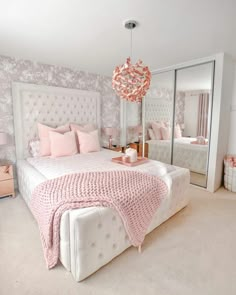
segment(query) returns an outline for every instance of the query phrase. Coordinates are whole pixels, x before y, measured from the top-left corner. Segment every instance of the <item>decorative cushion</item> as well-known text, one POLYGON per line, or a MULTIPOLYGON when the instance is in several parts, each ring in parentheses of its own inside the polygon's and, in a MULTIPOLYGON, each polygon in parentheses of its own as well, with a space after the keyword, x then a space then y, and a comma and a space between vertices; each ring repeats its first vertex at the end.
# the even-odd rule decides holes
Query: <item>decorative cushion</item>
POLYGON ((54 128, 38 123, 38 131, 40 142, 40 155, 43 156, 47 156, 51 155, 50 147, 49 132, 50 131, 54 131, 58 132, 63 133, 70 131, 69 124, 63 125, 65 126, 60 126, 56 128, 54 128))
POLYGON ((160 130, 161 128, 161 133, 163 141, 164 140, 169 140, 171 137, 171 128, 169 127, 161 127, 160 130))
POLYGON ((155 139, 160 140, 162 139, 161 128, 161 127, 165 127, 163 123, 162 125, 162 122, 153 122, 151 123, 152 127, 155 137, 155 139))
POLYGON ((182 133, 180 127, 180 126, 178 123, 175 127, 175 138, 181 138, 182 137, 182 133))
POLYGON ((100 151, 100 146, 99 139, 98 130, 96 130, 89 132, 84 132, 77 130, 77 133, 79 141, 79 149, 81 154, 86 153, 100 151))
POLYGON ((49 131, 50 144, 51 154, 52 157, 58 157, 74 155, 74 154, 78 153, 75 135, 75 132, 73 131, 67 132, 63 134, 53 131, 49 131))
POLYGON ((28 146, 29 154, 33 157, 39 157, 40 155, 40 140, 38 139, 33 139, 29 141, 28 146))
POLYGON ((78 150, 79 152, 80 148, 78 136, 76 131, 88 132, 92 131, 96 129, 94 125, 93 124, 89 124, 81 125, 71 123, 70 126, 70 128, 71 130, 76 132, 76 141, 78 150))
POLYGON ((151 140, 155 140, 155 135, 153 129, 149 128, 148 130, 148 134, 151 140))

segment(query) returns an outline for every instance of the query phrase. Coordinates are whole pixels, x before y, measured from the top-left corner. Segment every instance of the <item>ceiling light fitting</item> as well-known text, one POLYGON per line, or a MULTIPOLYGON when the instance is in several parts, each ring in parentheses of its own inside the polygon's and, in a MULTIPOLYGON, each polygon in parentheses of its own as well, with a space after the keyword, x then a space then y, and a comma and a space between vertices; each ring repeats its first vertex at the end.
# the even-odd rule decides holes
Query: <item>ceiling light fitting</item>
POLYGON ((141 102, 146 93, 150 86, 151 74, 148 67, 143 65, 143 63, 140 59, 136 64, 132 64, 131 60, 132 56, 132 31, 138 24, 138 22, 134 20, 128 20, 124 22, 124 27, 131 31, 130 41, 131 40, 130 52, 130 56, 123 65, 117 66, 113 72, 112 85, 113 88, 120 97, 128 101, 135 102, 141 102))

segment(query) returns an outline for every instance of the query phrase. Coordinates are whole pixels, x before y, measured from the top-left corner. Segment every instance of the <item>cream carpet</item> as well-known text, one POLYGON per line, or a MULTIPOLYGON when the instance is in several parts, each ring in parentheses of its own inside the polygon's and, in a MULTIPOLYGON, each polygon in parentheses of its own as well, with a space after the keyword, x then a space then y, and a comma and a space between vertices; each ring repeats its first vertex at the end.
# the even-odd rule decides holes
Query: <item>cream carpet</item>
POLYGON ((32 216, 21 197, 0 199, 0 295, 54 294, 101 295, 131 294, 154 295, 189 295, 193 294, 202 295, 231 295, 236 294, 236 195, 221 189, 216 194, 211 194, 199 189, 192 187, 190 191, 191 197, 190 205, 159 227, 146 237, 143 252, 140 256, 135 248, 130 248, 106 266, 82 282, 76 283, 70 274, 60 265, 50 271, 46 270, 41 248, 37 226, 32 216))

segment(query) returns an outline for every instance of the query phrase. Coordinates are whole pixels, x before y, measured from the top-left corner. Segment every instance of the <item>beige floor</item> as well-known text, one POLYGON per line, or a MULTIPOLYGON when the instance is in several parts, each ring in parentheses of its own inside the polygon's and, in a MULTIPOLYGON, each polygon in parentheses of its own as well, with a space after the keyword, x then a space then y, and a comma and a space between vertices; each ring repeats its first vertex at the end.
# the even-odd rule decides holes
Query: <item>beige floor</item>
POLYGON ((24 202, 21 198, 11 199, 0 199, 0 295, 54 294, 103 295, 121 294, 170 295, 189 295, 193 294, 202 295, 231 295, 236 294, 236 194, 232 194, 222 189, 215 194, 211 194, 199 189, 192 187, 190 192, 192 201, 188 207, 166 222, 146 237, 143 252, 140 256, 135 249, 131 248, 87 279, 80 283, 76 283, 70 274, 61 265, 48 272, 45 266, 38 233, 37 226, 24 202))

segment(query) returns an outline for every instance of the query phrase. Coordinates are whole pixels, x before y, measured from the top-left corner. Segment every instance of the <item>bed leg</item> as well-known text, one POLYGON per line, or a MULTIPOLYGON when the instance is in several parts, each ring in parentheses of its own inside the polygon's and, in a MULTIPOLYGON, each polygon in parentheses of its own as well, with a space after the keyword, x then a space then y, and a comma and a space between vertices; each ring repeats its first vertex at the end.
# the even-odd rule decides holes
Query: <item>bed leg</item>
POLYGON ((138 253, 142 254, 141 253, 142 251, 141 247, 143 246, 139 245, 138 248, 138 253))

